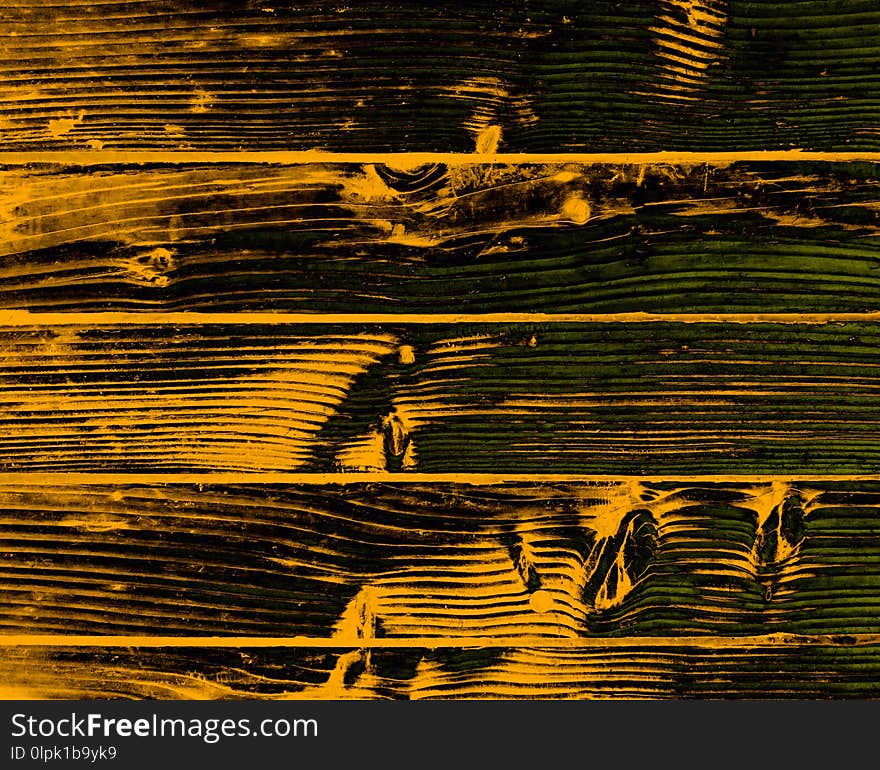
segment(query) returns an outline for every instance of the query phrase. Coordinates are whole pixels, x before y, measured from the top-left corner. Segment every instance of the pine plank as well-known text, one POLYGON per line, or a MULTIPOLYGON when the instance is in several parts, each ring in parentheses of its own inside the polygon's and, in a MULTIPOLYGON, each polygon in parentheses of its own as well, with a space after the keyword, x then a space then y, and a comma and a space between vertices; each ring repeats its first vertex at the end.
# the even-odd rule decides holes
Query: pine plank
POLYGON ((831 481, 727 483, 631 482, 520 483, 485 486, 463 484, 233 485, 104 485, 54 486, 22 483, 0 487, 0 633, 16 636, 51 635, 61 644, 72 635, 156 637, 284 637, 343 646, 408 639, 414 646, 470 640, 487 644, 518 646, 568 640, 649 637, 673 640, 771 635, 880 635, 880 482, 831 481))
POLYGON ((34 326, 30 320, 0 328, 0 472, 326 472, 379 470, 428 473, 560 473, 664 476, 670 474, 871 474, 880 471, 877 443, 878 327, 874 322, 776 323, 675 322, 473 323, 427 325, 284 323, 197 322, 197 316, 138 322, 136 313, 125 322, 75 319, 34 326))
POLYGON ((0 209, 8 213, 0 227, 0 307, 47 311, 152 310, 334 312, 353 313, 618 312, 856 312, 880 309, 880 189, 877 163, 749 162, 707 164, 460 163, 397 170, 381 164, 193 164, 83 168, 44 164, 0 170, 0 209))
POLYGON ((597 645, 566 651, 536 647, 427 650, 416 647, 397 650, 330 649, 324 650, 258 649, 86 649, 25 647, 0 649, 4 697, 43 699, 115 698, 204 699, 476 699, 739 698, 876 698, 880 692, 880 648, 875 644, 832 643, 752 644, 723 649, 695 646, 640 647, 636 639, 630 645, 609 649, 597 645))
POLYGON ((19 0, 5 5, 0 18, 0 140, 7 149, 137 148, 430 150, 465 151, 496 143, 521 151, 672 149, 879 149, 880 79, 876 65, 880 12, 873 0, 803 1, 639 0, 632 2, 552 0, 502 6, 481 0, 453 6, 368 0, 342 4, 248 0, 148 0, 80 4, 19 0))

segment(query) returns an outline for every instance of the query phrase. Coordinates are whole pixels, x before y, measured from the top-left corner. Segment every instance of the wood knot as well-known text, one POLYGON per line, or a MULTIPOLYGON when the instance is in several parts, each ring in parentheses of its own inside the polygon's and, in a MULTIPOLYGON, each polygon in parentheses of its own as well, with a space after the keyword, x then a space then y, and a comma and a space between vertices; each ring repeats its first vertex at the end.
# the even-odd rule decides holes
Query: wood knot
POLYGON ((160 247, 145 253, 139 254, 128 263, 128 272, 132 279, 141 284, 163 288, 170 283, 170 275, 177 267, 174 251, 160 247))
POLYGON ((806 535, 807 526, 804 500, 797 490, 787 489, 779 485, 778 489, 774 490, 775 499, 769 509, 759 510, 755 537, 751 555, 755 571, 755 576, 765 602, 771 601, 782 582, 781 578, 795 561, 806 535))
POLYGON ((658 547, 658 535, 657 524, 649 509, 638 509, 626 513, 614 535, 603 537, 595 543, 587 561, 586 570, 586 580, 583 592, 583 601, 597 610, 603 610, 618 605, 647 574, 658 547))
POLYGON ((779 503, 773 507, 765 520, 758 525, 753 548, 753 557, 758 569, 772 569, 788 559, 797 552, 806 535, 806 516, 803 500, 797 492, 791 492, 779 503))
POLYGON ((525 545, 520 541, 515 541, 507 543, 507 549, 513 563, 515 569, 527 592, 531 594, 537 591, 541 588, 541 581, 535 564, 525 545))
POLYGON ((409 433, 404 423, 398 415, 392 413, 382 418, 381 423, 381 431, 383 438, 383 445, 386 467, 390 471, 398 471, 403 468, 404 460, 411 441, 409 433))

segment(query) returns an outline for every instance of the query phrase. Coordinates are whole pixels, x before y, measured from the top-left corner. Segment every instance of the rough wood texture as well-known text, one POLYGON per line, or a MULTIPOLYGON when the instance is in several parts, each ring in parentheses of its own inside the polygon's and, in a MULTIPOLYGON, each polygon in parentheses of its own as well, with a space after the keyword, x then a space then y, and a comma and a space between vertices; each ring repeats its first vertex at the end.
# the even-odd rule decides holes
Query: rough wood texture
POLYGON ((373 164, 113 166, 108 168, 12 167, 0 172, 0 258, 0 307, 40 310, 276 310, 349 313, 540 312, 818 312, 880 309, 880 167, 875 164, 741 162, 730 165, 439 164, 403 171, 373 164))
POLYGON ((814 643, 804 640, 798 643, 717 648, 682 645, 644 647, 636 641, 620 647, 585 646, 575 650, 507 647, 431 650, 416 647, 397 650, 329 649, 325 650, 188 648, 154 650, 133 648, 91 650, 63 648, 7 648, 0 651, 1 695, 22 698, 159 698, 163 699, 286 698, 328 699, 366 698, 446 699, 465 698, 876 698, 880 693, 880 645, 814 643))
POLYGON ((290 487, 166 486, 55 487, 19 485, 0 488, 0 629, 5 634, 69 634, 92 635, 309 637, 339 646, 368 644, 375 640, 412 639, 415 646, 434 640, 479 639, 488 644, 526 645, 541 639, 638 636, 667 637, 744 637, 771 634, 880 634, 880 483, 876 482, 632 483, 536 483, 493 486, 364 484, 290 487))
POLYGON ((572 323, 417 326, 249 324, 85 324, 74 321, 52 327, 0 327, 0 405, 0 471, 295 471, 384 470, 434 473, 491 472, 661 475, 702 473, 866 474, 880 471, 877 440, 878 325, 871 323, 572 323))
POLYGON ((537 697, 859 697, 880 695, 880 482, 857 477, 880 473, 878 177, 880 142, 880 8, 874 0, 611 0, 490 3, 145 0, 83 4, 14 0, 0 9, 0 345, 0 559, 0 697, 398 698, 537 697), (519 483, 471 485, 462 480, 472 474, 521 474, 519 483), (240 311, 304 311, 320 318, 240 311))
POLYGON ((78 4, 22 0, 4 5, 0 19, 2 86, 0 93, 0 140, 6 149, 127 148, 438 150, 471 151, 478 137, 500 136, 504 147, 527 151, 670 149, 879 149, 880 79, 876 65, 880 12, 874 0, 843 0, 833 3, 786 0, 636 0, 632 2, 555 0, 508 4, 480 1, 456 5, 375 0, 341 3, 246 0, 156 0, 78 4))

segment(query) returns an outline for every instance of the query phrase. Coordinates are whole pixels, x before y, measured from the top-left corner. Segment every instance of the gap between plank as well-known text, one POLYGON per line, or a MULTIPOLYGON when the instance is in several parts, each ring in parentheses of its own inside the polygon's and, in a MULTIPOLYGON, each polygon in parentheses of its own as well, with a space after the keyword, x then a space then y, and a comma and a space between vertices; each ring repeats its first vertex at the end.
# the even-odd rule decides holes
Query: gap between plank
POLYGON ((72 166, 238 163, 291 165, 315 163, 382 164, 403 170, 438 163, 455 166, 478 164, 606 164, 629 165, 666 164, 704 164, 719 165, 747 161, 775 161, 880 162, 880 152, 816 152, 795 149, 780 151, 689 152, 595 153, 478 153, 408 152, 396 153, 330 152, 317 150, 295 151, 132 151, 126 150, 22 151, 0 152, 0 165, 50 164, 72 166))
POLYGON ((0 635, 0 647, 50 647, 225 648, 253 648, 257 647, 334 649, 457 648, 493 648, 498 647, 580 649, 634 647, 693 647, 711 649, 819 645, 848 647, 880 644, 880 634, 837 634, 803 635, 779 633, 747 636, 722 636, 566 637, 425 637, 370 639, 347 639, 343 638, 210 636, 188 637, 168 636, 0 635))
POLYGON ((329 473, 257 472, 171 472, 157 473, 67 472, 24 471, 20 472, 0 472, 0 485, 45 485, 58 486, 91 485, 214 485, 341 485, 375 483, 459 484, 486 486, 514 483, 527 484, 577 482, 583 483, 632 482, 696 484, 701 483, 726 483, 735 484, 864 481, 880 481, 880 474, 818 474, 796 475, 759 474, 687 475, 658 475, 626 474, 622 475, 592 474, 415 473, 369 472, 329 473))
POLYGON ((258 312, 32 312, 25 310, 0 310, 0 326, 14 327, 95 325, 180 325, 215 324, 255 325, 290 324, 308 325, 323 324, 394 325, 433 325, 527 323, 553 324, 558 323, 683 323, 752 324, 756 323, 821 325, 831 323, 862 322, 876 323, 880 320, 880 311, 845 313, 682 313, 659 314, 640 312, 577 314, 527 313, 441 314, 391 314, 387 313, 359 314, 258 312))

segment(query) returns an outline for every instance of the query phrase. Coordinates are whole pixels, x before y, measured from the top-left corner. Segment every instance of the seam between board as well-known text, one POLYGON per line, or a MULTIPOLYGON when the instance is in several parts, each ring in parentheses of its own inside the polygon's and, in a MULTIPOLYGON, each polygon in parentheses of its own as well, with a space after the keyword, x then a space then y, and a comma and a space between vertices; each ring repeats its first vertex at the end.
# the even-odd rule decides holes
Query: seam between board
POLYGON ((838 323, 880 323, 880 311, 849 313, 682 313, 659 314, 640 312, 580 314, 520 313, 447 314, 394 314, 246 312, 49 312, 32 312, 25 310, 0 310, 0 326, 15 327, 89 325, 198 325, 221 324, 256 325, 318 325, 322 324, 359 325, 409 325, 511 324, 610 323, 645 324, 655 323, 706 324, 760 324, 818 325, 838 323))
POLYGON ((317 163, 338 164, 384 164, 403 169, 441 163, 454 166, 489 163, 519 165, 573 163, 638 165, 661 164, 726 164, 743 162, 880 162, 880 152, 817 152, 796 149, 777 151, 686 152, 552 153, 524 153, 364 152, 332 152, 315 150, 293 151, 145 151, 110 150, 56 151, 0 151, 0 165, 52 164, 74 166, 161 164, 182 164, 243 163, 293 165, 317 163))
POLYGON ((746 636, 718 636, 560 637, 509 636, 499 637, 409 637, 378 639, 291 637, 196 636, 190 637, 167 636, 37 635, 0 635, 0 648, 19 647, 73 647, 202 648, 207 647, 230 648, 259 647, 321 649, 379 649, 424 648, 434 649, 467 647, 476 648, 525 648, 532 647, 576 650, 585 649, 630 647, 730 649, 747 647, 836 646, 848 647, 880 644, 880 634, 826 634, 804 635, 778 633, 746 636))
POLYGON ((272 484, 341 485, 381 483, 408 484, 444 484, 485 485, 559 483, 622 483, 633 482, 687 484, 712 483, 746 484, 765 483, 834 482, 856 481, 875 482, 880 481, 880 474, 715 474, 672 475, 614 474, 581 474, 429 473, 355 472, 350 473, 220 472, 191 473, 187 472, 125 473, 99 472, 60 472, 22 471, 18 472, 0 472, 0 486, 11 486, 36 483, 57 486, 86 485, 118 485, 123 484, 161 486, 176 485, 267 485, 272 484))

